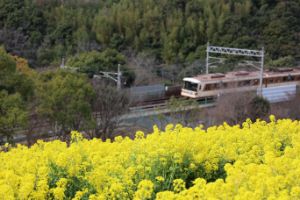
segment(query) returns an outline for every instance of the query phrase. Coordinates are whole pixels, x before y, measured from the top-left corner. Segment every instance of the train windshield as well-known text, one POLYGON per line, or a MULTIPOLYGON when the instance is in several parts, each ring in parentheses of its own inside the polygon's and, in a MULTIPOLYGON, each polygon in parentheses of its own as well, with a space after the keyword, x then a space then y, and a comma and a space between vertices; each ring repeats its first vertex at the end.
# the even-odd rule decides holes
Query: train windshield
POLYGON ((196 83, 194 83, 186 81, 184 83, 184 89, 192 91, 197 92, 198 86, 198 84, 196 83))

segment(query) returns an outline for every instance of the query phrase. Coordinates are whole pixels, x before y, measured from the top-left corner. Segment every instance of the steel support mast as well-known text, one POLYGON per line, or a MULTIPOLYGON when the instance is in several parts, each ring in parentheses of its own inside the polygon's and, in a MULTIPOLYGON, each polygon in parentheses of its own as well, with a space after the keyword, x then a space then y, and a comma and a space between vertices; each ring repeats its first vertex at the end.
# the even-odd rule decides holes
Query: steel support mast
POLYGON ((263 78, 264 64, 264 48, 261 49, 263 50, 256 50, 244 49, 234 48, 215 46, 210 46, 209 42, 207 45, 207 49, 206 68, 206 74, 210 73, 209 72, 209 66, 213 63, 210 63, 210 58, 215 58, 210 56, 211 53, 218 54, 224 54, 228 55, 241 56, 254 57, 261 58, 260 65, 259 90, 259 94, 262 95, 263 78))
MULTIPOLYGON (((120 90, 121 90, 121 76, 122 78, 121 66, 122 65, 118 64, 118 71, 117 73, 111 72, 105 72, 101 71, 96 73, 98 74, 94 74, 94 76, 92 77, 100 79, 103 78, 107 78, 112 80, 117 83, 117 89, 120 90)), ((70 71, 73 72, 78 72, 78 68, 65 66, 64 61, 64 57, 60 66, 61 69, 65 69, 70 71)))
POLYGON ((119 63, 118 65, 118 71, 117 73, 109 72, 100 72, 97 74, 93 76, 96 78, 102 78, 102 77, 110 79, 116 82, 117 84, 117 89, 120 90, 121 90, 121 79, 122 73, 120 67, 121 69, 121 65, 119 63))

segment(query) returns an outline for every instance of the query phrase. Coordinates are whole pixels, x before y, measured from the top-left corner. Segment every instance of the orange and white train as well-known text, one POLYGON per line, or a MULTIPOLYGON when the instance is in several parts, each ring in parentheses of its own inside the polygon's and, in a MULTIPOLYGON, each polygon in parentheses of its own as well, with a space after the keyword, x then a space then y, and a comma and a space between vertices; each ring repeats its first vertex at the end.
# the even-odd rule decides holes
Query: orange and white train
MULTIPOLYGON (((212 98, 224 93, 237 92, 256 91, 259 89, 260 75, 260 71, 254 71, 250 72, 246 71, 238 71, 234 72, 230 72, 225 74, 220 73, 201 75, 195 77, 185 78, 183 79, 184 85, 181 91, 181 96, 197 99, 212 98)), ((287 85, 295 85, 300 86, 300 68, 278 68, 280 69, 264 71, 263 76, 263 88, 284 86, 287 85)))

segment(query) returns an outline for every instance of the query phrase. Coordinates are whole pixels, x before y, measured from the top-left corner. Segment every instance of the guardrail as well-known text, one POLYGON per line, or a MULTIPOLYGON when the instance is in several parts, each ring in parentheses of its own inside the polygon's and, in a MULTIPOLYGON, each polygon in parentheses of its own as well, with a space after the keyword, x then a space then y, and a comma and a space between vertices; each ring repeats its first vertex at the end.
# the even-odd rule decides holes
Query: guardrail
POLYGON ((148 105, 138 106, 129 108, 129 111, 132 112, 144 112, 146 110, 152 110, 161 108, 165 108, 167 105, 167 103, 165 102, 163 103, 148 105))
MULTIPOLYGON (((180 108, 173 110, 169 108, 167 108, 167 100, 161 100, 161 103, 156 103, 160 101, 158 101, 152 102, 155 104, 144 105, 132 107, 129 108, 129 113, 124 115, 119 118, 122 120, 127 120, 144 117, 152 116, 174 112, 180 112, 198 108, 205 108, 214 106, 215 104, 211 102, 202 102, 198 105, 194 106, 188 106, 180 108)), ((44 131, 45 135, 40 133, 35 133, 31 136, 36 138, 47 137, 54 137, 56 136, 54 132, 50 129, 50 123, 47 121, 43 121, 39 123, 37 123, 33 128, 32 126, 32 130, 43 129, 49 129, 48 131, 44 131)), ((27 129, 15 128, 14 131, 16 131, 16 135, 14 135, 14 139, 12 139, 16 142, 19 142, 26 141, 27 137, 26 136, 27 129)), ((99 113, 95 112, 93 114, 97 119, 98 117, 99 113)), ((38 132, 43 132, 43 131, 40 131, 38 132)))

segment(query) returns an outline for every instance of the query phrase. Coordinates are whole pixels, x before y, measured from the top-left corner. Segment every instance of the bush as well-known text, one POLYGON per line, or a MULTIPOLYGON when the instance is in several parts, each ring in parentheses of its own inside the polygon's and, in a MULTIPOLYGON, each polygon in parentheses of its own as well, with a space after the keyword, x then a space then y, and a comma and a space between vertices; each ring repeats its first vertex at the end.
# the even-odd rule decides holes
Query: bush
POLYGON ((296 65, 296 61, 295 58, 294 58, 291 56, 285 56, 287 57, 283 57, 276 60, 270 61, 269 66, 274 68, 279 67, 294 67, 296 65))
POLYGON ((270 103, 268 100, 262 97, 259 96, 255 96, 251 101, 249 107, 250 105, 250 115, 252 120, 254 120, 258 118, 263 119, 269 114, 271 108, 270 103))

